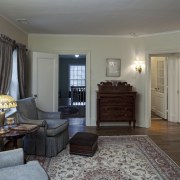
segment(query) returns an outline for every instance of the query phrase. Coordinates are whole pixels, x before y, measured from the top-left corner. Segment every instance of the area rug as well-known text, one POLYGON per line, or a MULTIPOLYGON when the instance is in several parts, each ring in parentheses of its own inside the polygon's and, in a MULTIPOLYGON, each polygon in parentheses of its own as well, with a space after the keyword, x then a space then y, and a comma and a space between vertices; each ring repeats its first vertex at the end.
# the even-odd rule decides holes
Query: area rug
POLYGON ((98 149, 93 157, 89 157, 69 154, 69 146, 55 157, 51 158, 36 157, 31 156, 30 160, 34 159, 38 159, 41 163, 49 175, 52 180, 180 180, 180 167, 171 159, 147 136, 141 135, 135 136, 100 136, 98 140, 98 149))

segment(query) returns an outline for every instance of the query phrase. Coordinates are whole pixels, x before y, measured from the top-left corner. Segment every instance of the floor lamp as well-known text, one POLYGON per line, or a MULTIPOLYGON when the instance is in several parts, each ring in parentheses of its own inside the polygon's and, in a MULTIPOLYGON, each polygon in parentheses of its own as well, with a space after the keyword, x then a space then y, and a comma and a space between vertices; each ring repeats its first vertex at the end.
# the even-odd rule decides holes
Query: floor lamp
POLYGON ((4 127, 5 117, 5 109, 14 108, 18 105, 17 104, 14 98, 8 95, 0 95, 0 110, 1 108, 0 117, 0 133, 5 133, 4 127))

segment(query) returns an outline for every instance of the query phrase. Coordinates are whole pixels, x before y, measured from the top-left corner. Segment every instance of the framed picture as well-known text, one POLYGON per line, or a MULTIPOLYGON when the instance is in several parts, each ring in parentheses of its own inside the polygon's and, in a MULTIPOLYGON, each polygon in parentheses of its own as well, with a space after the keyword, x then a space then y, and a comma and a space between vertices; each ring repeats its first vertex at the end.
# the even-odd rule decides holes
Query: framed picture
POLYGON ((106 76, 109 77, 119 77, 120 75, 121 63, 121 59, 115 58, 107 58, 106 61, 106 76))

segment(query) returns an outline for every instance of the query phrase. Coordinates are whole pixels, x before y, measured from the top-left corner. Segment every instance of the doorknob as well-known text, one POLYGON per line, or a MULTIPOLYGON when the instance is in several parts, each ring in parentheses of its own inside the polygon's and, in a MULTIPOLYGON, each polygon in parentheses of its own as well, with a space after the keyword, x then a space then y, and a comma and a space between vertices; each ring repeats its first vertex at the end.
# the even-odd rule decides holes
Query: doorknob
POLYGON ((37 94, 34 94, 34 97, 37 98, 38 97, 37 94))

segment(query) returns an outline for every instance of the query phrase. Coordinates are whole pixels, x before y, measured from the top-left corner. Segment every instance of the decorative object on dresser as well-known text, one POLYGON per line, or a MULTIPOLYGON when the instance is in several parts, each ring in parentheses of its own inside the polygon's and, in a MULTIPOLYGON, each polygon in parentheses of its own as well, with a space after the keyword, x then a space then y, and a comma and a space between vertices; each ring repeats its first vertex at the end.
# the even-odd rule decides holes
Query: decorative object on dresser
POLYGON ((107 82, 102 82, 98 84, 97 99, 97 119, 96 124, 99 129, 101 121, 102 122, 129 122, 129 126, 131 126, 131 122, 133 122, 133 128, 135 128, 135 121, 136 123, 135 116, 135 104, 136 92, 132 90, 132 86, 126 82, 116 81, 105 81, 107 82))

